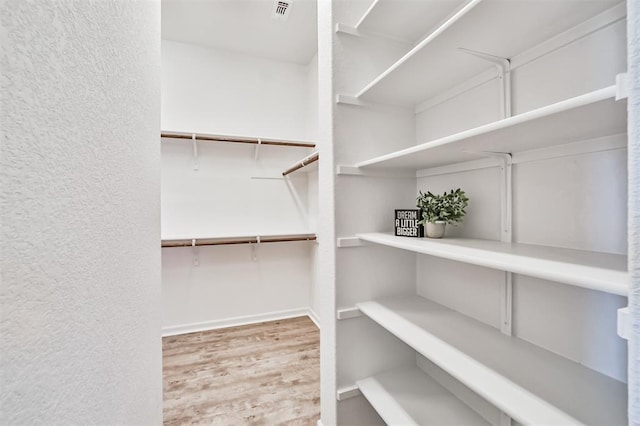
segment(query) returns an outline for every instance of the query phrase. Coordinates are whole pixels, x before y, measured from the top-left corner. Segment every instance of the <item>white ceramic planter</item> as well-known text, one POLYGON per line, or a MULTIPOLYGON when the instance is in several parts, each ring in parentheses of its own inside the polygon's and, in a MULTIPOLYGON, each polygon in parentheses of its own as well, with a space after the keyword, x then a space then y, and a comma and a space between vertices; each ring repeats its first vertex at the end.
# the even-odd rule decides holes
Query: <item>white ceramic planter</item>
POLYGON ((442 221, 436 221, 435 223, 427 222, 425 228, 427 238, 442 238, 445 232, 446 222, 442 221))

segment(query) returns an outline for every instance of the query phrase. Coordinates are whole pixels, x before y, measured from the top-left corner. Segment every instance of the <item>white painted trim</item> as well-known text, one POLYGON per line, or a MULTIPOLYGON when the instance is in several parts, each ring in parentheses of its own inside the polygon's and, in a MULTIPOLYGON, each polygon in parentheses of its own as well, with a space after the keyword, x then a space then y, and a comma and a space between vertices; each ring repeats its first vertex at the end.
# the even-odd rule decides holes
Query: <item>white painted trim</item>
POLYGON ((342 308, 338 309, 336 313, 336 317, 338 320, 342 320, 354 318, 364 316, 361 312, 357 307, 353 306, 353 307, 346 308, 342 308))
POLYGON ((309 316, 310 308, 301 308, 279 311, 253 315, 241 316, 210 321, 172 326, 166 326, 162 328, 162 336, 165 337, 196 332, 206 331, 223 328, 264 322, 298 317, 303 316, 309 316))
MULTIPOLYGON (((570 29, 511 58, 511 67, 512 71, 579 40, 591 34, 615 23, 626 17, 626 9, 623 2, 570 29)), ((457 85, 446 91, 427 99, 415 107, 415 113, 418 114, 476 88, 496 78, 495 70, 489 69, 462 83, 457 85)))
POLYGON ((446 91, 432 97, 417 105, 414 110, 415 114, 418 114, 458 96, 483 85, 498 78, 495 69, 491 68, 446 91))
POLYGON ((320 321, 319 317, 312 308, 308 308, 307 311, 307 315, 314 323, 319 330, 320 328, 320 321))
POLYGON ((627 145, 627 135, 625 133, 583 141, 549 147, 515 153, 513 155, 512 163, 516 164, 540 160, 544 160, 563 157, 619 149, 626 149, 627 145))
POLYGON ((512 70, 530 63, 542 57, 573 43, 587 36, 619 21, 626 17, 626 9, 624 1, 609 9, 551 38, 519 54, 511 59, 512 70))
POLYGON ((494 158, 485 158, 478 160, 474 160, 466 162, 452 164, 444 166, 423 169, 416 171, 416 178, 422 178, 427 177, 461 172, 494 167, 497 167, 501 165, 500 161, 494 158))
MULTIPOLYGON (((513 154, 512 164, 516 164, 583 154, 614 150, 627 148, 627 136, 626 133, 583 141, 549 147, 526 151, 513 154)), ((421 178, 463 172, 500 166, 500 162, 493 159, 481 159, 447 165, 445 166, 423 169, 416 171, 416 178, 421 178)), ((360 169, 356 168, 362 175, 365 172, 360 169)))
POLYGON ((338 401, 343 401, 350 398, 351 398, 362 395, 357 385, 350 385, 352 386, 347 386, 339 388, 336 393, 336 397, 338 401))

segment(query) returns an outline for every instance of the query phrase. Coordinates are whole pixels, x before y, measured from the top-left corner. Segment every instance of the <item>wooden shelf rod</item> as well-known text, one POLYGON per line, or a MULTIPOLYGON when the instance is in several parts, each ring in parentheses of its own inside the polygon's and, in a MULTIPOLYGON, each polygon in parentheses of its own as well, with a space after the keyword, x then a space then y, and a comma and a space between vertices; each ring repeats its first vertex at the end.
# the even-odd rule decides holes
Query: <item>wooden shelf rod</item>
MULTIPOLYGON (((259 144, 263 145, 284 146, 292 147, 313 148, 315 147, 315 143, 293 141, 255 138, 219 135, 199 134, 195 133, 195 139, 202 141, 222 142, 233 143, 241 143, 258 145, 259 144)), ((189 133, 169 132, 163 131, 160 138, 185 139, 192 140, 194 133, 189 133)))
POLYGON ((190 239, 168 240, 162 240, 162 247, 179 247, 204 246, 229 245, 242 244, 251 244, 283 242, 310 241, 315 241, 318 237, 314 234, 305 234, 301 235, 297 235, 277 237, 254 237, 232 238, 219 239, 213 238, 190 239), (193 244, 193 240, 195 240, 195 244, 193 244))
POLYGON ((311 164, 319 160, 319 153, 315 152, 310 155, 306 157, 289 168, 282 173, 283 176, 287 176, 289 174, 293 173, 293 172, 311 164))

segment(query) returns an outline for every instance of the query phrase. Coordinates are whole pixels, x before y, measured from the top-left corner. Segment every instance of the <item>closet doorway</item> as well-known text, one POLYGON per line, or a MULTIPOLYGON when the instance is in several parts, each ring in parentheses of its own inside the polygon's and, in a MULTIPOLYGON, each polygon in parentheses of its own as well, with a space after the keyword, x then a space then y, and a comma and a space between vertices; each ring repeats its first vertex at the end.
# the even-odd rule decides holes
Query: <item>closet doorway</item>
POLYGON ((161 216, 162 228, 162 295, 164 424, 288 424, 315 425, 320 416, 319 326, 316 279, 318 188, 317 105, 318 101, 316 0, 275 1, 263 0, 162 0, 162 79, 161 138, 162 184, 161 216))

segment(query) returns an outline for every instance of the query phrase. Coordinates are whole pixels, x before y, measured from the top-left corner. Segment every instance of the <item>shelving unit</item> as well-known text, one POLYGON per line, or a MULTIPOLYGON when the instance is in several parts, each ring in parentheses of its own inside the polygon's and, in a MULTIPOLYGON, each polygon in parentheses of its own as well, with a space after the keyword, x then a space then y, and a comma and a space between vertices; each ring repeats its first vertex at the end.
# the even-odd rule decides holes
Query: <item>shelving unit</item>
POLYGON ((596 91, 478 127, 357 163, 354 166, 364 170, 382 168, 410 169, 415 170, 452 164, 478 159, 483 152, 500 152, 515 153, 554 146, 626 132, 626 100, 616 100, 617 86, 613 85, 596 91))
POLYGON ((409 368, 384 372, 357 382, 358 388, 387 424, 392 425, 448 425, 453 426, 466 425, 471 426, 490 425, 485 420, 418 368, 409 368))
MULTIPOLYGON (((457 2, 451 2, 450 15, 437 27, 431 31, 408 52, 354 95, 358 99, 383 104, 413 106, 440 93, 443 88, 450 88, 491 68, 490 64, 462 52, 457 48, 464 48, 508 59, 559 34, 568 29, 614 6, 618 1, 603 1, 577 4, 573 2, 511 2, 471 0, 459 6, 457 2)), ((382 8, 390 2, 379 2, 382 8)))
POLYGON ((464 4, 466 0, 456 0, 432 2, 427 2, 408 0, 377 0, 372 2, 355 27, 359 31, 370 34, 377 34, 410 44, 413 44, 423 36, 438 26, 449 15, 464 4))
POLYGON ((367 316, 517 421, 523 424, 562 424, 621 425, 626 424, 626 388, 625 384, 524 341, 504 335, 497 330, 440 305, 417 297, 389 299, 359 303, 357 307, 367 316))
POLYGON ((475 420, 428 418, 436 399, 456 415, 481 413, 480 423, 627 425, 626 348, 614 330, 617 310, 624 307, 631 283, 624 254, 624 159, 627 142, 627 110, 624 55, 626 3, 619 0, 528 2, 485 0, 418 2, 407 0, 373 0, 357 21, 349 11, 334 10, 334 55, 333 108, 336 178, 334 193, 337 237, 336 252, 336 365, 339 401, 338 420, 368 419, 371 408, 388 424, 473 424, 475 420), (460 187, 470 195, 469 221, 456 231, 460 238, 428 239, 397 237, 381 231, 390 230, 392 210, 413 205, 418 190, 438 192, 460 187), (355 384, 369 404, 343 402, 358 397, 355 384), (354 214, 364 202, 368 211, 355 219, 354 214), (416 354, 416 368, 405 368, 416 354))
POLYGON ((618 295, 627 296, 630 279, 627 270, 627 257, 620 255, 514 243, 504 243, 497 241, 457 238, 435 239, 398 237, 390 234, 380 233, 363 233, 355 235, 361 240, 373 243, 485 267, 521 274, 618 295))

